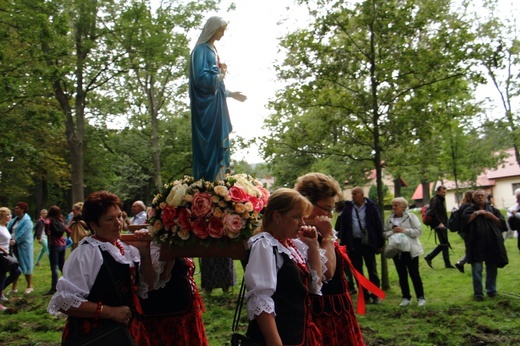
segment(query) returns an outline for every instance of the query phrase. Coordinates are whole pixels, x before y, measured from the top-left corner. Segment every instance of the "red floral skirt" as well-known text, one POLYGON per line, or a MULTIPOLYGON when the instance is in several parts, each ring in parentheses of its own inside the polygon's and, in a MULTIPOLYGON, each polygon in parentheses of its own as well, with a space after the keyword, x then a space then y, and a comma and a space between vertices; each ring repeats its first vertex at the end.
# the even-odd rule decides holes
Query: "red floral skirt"
POLYGON ((323 309, 320 311, 315 308, 313 316, 314 320, 322 334, 322 345, 363 346, 365 345, 355 312, 353 304, 349 295, 346 292, 345 294, 314 296, 312 298, 314 307, 327 305, 333 309, 323 309))
POLYGON ((195 303, 194 308, 185 314, 159 317, 153 317, 147 316, 142 320, 145 326, 152 346, 178 345, 179 346, 208 346, 202 316, 202 309, 195 303))

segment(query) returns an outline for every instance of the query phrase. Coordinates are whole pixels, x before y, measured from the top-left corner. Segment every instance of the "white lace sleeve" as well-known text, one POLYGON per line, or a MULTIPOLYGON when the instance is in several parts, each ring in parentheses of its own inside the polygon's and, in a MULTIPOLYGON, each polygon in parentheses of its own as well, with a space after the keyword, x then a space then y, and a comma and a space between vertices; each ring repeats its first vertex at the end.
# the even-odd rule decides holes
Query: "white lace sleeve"
MULTIPOLYGON (((321 288, 323 285, 324 280, 327 281, 327 280, 323 274, 321 277, 321 279, 316 270, 315 270, 309 267, 309 270, 311 274, 312 279, 310 283, 309 292, 310 293, 315 294, 321 296, 321 288)), ((327 252, 323 249, 320 249, 320 254, 321 270, 324 274, 327 269, 325 265, 326 262, 327 264, 327 256, 325 256, 325 252, 327 252)))
MULTIPOLYGON (((326 278, 325 274, 328 269, 326 265, 328 262, 328 258, 326 255, 326 250, 321 248, 319 249, 320 255, 320 260, 322 272, 322 276, 321 281, 323 282, 327 282, 330 280, 326 278)), ((333 276, 333 274, 330 279, 331 281, 333 276)))
MULTIPOLYGON (((319 295, 321 295, 321 288, 323 284, 324 277, 323 274, 321 279, 314 268, 308 266, 312 279, 309 289, 309 293, 319 295)), ((306 260, 308 260, 308 246, 304 243, 298 239, 292 241, 301 253, 302 253, 306 260)), ((322 274, 326 270, 325 265, 327 262, 326 254, 326 250, 319 248, 320 257, 320 261, 322 269, 322 274)))
POLYGON ((77 247, 70 255, 63 268, 63 276, 58 280, 57 287, 57 291, 51 299, 48 306, 48 310, 50 314, 57 315, 60 311, 66 311, 71 307, 78 307, 83 302, 87 301, 87 297, 94 283, 103 262, 102 254, 97 247, 89 243, 77 247))
MULTIPOLYGON (((57 315, 61 311, 66 311, 71 307, 79 307, 86 299, 96 279, 103 262, 103 257, 98 247, 108 252, 117 262, 134 266, 134 262, 140 262, 139 251, 134 247, 123 243, 125 251, 125 256, 121 255, 120 250, 115 246, 109 243, 101 242, 90 237, 87 237, 82 240, 82 245, 77 247, 71 254, 65 263, 63 270, 63 276, 59 279, 56 287, 57 291, 51 299, 47 308, 50 314, 57 315)), ((144 294, 141 287, 138 290, 138 294, 144 298, 146 297, 146 286, 144 294)))
POLYGON ((245 296, 247 300, 247 307, 248 319, 251 320, 263 312, 270 314, 275 314, 274 300, 270 297, 274 294, 277 284, 277 261, 273 249, 273 241, 278 242, 267 233, 262 233, 249 239, 249 244, 251 251, 244 275, 247 292, 245 296))
POLYGON ((152 263, 154 271, 154 290, 160 289, 165 287, 166 283, 168 283, 171 278, 171 272, 166 279, 161 279, 160 276, 164 270, 165 264, 166 262, 159 260, 160 256, 160 248, 161 248, 160 244, 153 242, 151 245, 151 255, 152 263))

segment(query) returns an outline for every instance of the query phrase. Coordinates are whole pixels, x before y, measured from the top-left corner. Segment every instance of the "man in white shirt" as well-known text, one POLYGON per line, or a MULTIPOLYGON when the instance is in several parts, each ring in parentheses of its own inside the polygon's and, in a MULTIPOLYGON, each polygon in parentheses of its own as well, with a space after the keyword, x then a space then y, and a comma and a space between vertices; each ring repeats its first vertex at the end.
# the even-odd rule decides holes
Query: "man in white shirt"
MULTIPOLYGON (((132 217, 129 222, 128 219, 124 220, 124 229, 127 230, 129 225, 139 225, 146 224, 147 219, 146 208, 145 204, 142 201, 138 200, 133 203, 131 209, 132 209, 133 217, 132 217)), ((133 233, 133 230, 129 232, 133 233)))

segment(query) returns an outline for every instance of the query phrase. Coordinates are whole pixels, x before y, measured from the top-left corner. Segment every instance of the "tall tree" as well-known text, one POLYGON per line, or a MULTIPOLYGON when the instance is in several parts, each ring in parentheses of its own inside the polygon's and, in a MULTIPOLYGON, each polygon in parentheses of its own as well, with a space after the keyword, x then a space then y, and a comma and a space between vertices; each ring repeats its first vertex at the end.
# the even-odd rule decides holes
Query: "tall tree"
MULTIPOLYGON (((468 71, 466 48, 473 39, 469 31, 469 24, 451 10, 451 2, 447 0, 411 0, 406 2, 391 0, 364 0, 351 5, 342 1, 300 1, 308 5, 314 18, 311 28, 292 33, 283 40, 282 45, 287 50, 287 58, 279 69, 279 77, 291 83, 279 95, 274 107, 276 112, 272 117, 277 129, 287 127, 293 136, 285 134, 281 141, 278 133, 273 135, 268 153, 275 157, 279 154, 278 148, 290 147, 294 151, 306 152, 313 151, 315 156, 337 156, 338 165, 354 160, 367 163, 376 171, 377 193, 380 210, 383 214, 383 166, 388 157, 386 153, 413 143, 410 138, 404 142, 395 140, 405 138, 401 134, 416 131, 426 124, 436 122, 434 106, 410 114, 410 103, 431 102, 444 95, 439 85, 464 79, 468 71), (406 123, 401 118, 413 120, 406 123), (418 128, 410 127, 414 122, 418 128), (396 123, 404 125, 397 128, 396 123)), ((384 286, 389 285, 384 277, 384 286)))
POLYGON ((34 46, 34 59, 45 63, 45 67, 28 76, 31 80, 49 87, 65 118, 65 132, 70 154, 71 180, 71 196, 73 202, 84 200, 84 162, 85 126, 88 113, 89 94, 102 86, 121 71, 113 70, 114 62, 121 58, 121 54, 113 50, 111 43, 114 36, 113 28, 114 18, 109 15, 111 7, 121 6, 121 1, 101 2, 94 0, 56 0, 50 1, 27 0, 16 2, 17 13, 24 16, 26 39, 34 46))
POLYGON ((518 110, 515 110, 515 106, 520 95, 520 44, 516 12, 509 13, 505 15, 499 16, 498 11, 498 3, 495 1, 485 1, 486 7, 490 10, 483 13, 488 14, 479 22, 481 24, 478 29, 481 44, 478 51, 478 59, 487 73, 489 81, 493 86, 499 96, 499 103, 503 113, 503 121, 507 124, 510 141, 515 150, 516 160, 520 165, 520 129, 518 125, 520 120, 518 110))
POLYGON ((62 193, 69 188, 70 174, 67 159, 68 150, 64 135, 64 117, 60 114, 57 102, 53 100, 51 86, 41 82, 46 67, 39 53, 40 47, 34 44, 39 33, 33 25, 35 21, 35 9, 40 2, 26 0, 18 2, 0 1, 0 43, 2 47, 0 55, 0 121, 0 161, 0 197, 3 205, 12 205, 21 198, 29 203, 31 214, 35 215, 37 211, 49 203, 61 205, 62 193))
MULTIPOLYGON (((410 139, 403 143, 401 134, 415 131, 426 123, 433 123, 435 113, 428 111, 410 113, 410 103, 420 97, 424 104, 435 99, 441 91, 437 84, 454 82, 466 76, 467 68, 461 63, 468 59, 464 49, 473 38, 468 31, 469 25, 450 10, 450 1, 413 0, 409 2, 368 0, 349 5, 341 1, 306 2, 315 18, 312 28, 290 34, 281 43, 287 52, 287 58, 279 69, 279 77, 291 83, 279 95, 273 106, 275 112, 267 124, 275 132, 265 150, 274 164, 284 148, 290 148, 289 154, 294 152, 313 153, 314 158, 335 157, 338 164, 350 175, 351 169, 343 163, 366 162, 365 166, 376 170, 379 201, 383 201, 382 170, 384 162, 389 158, 385 153, 412 143, 410 139)), ((278 160, 284 164, 289 160, 278 160)))
POLYGON ((133 1, 124 11, 115 29, 121 33, 119 44, 126 57, 121 67, 129 72, 113 82, 116 103, 128 103, 135 113, 130 119, 130 126, 146 128, 153 167, 151 174, 156 190, 162 187, 161 151, 161 140, 159 134, 159 122, 167 117, 183 118, 189 107, 186 102, 187 88, 187 77, 190 49, 187 34, 200 26, 205 11, 214 10, 218 1, 189 1, 160 3, 157 8, 152 9, 141 1, 133 1))

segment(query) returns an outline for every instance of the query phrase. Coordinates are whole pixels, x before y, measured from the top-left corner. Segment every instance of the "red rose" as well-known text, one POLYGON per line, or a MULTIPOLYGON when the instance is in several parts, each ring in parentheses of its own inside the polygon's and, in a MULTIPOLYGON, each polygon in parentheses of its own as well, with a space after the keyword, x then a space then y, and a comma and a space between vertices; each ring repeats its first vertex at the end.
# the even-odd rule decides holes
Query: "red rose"
POLYGON ((231 198, 232 201, 237 202, 247 202, 249 197, 249 195, 241 188, 237 186, 234 186, 229 189, 229 194, 231 198))
POLYGON ((219 218, 215 217, 211 217, 208 224, 209 234, 212 238, 219 238, 223 237, 224 233, 224 229, 222 220, 219 218))
MULTIPOLYGON (((224 230, 229 233, 233 233, 236 236, 241 230, 245 225, 245 221, 242 217, 237 214, 225 214, 223 217, 224 230)), ((234 238, 234 236, 230 237, 234 238)))
POLYGON ((176 220, 177 212, 176 208, 175 208, 171 206, 166 206, 162 211, 161 216, 164 226, 168 229, 175 224, 176 220))
POLYGON ((253 210, 259 212, 263 209, 264 205, 263 199, 252 196, 250 196, 249 199, 253 206, 253 210))
POLYGON ((203 218, 199 218, 194 221, 193 221, 191 225, 192 227, 192 231, 196 236, 197 237, 201 239, 204 239, 208 237, 209 233, 206 222, 203 218))
POLYGON ((181 228, 188 231, 192 229, 191 224, 191 215, 190 211, 186 208, 182 208, 179 212, 178 219, 178 223, 181 228))
POLYGON ((212 210, 213 205, 212 200, 212 194, 205 192, 201 193, 196 193, 193 198, 192 202, 191 211, 195 217, 203 217, 209 214, 212 210))

